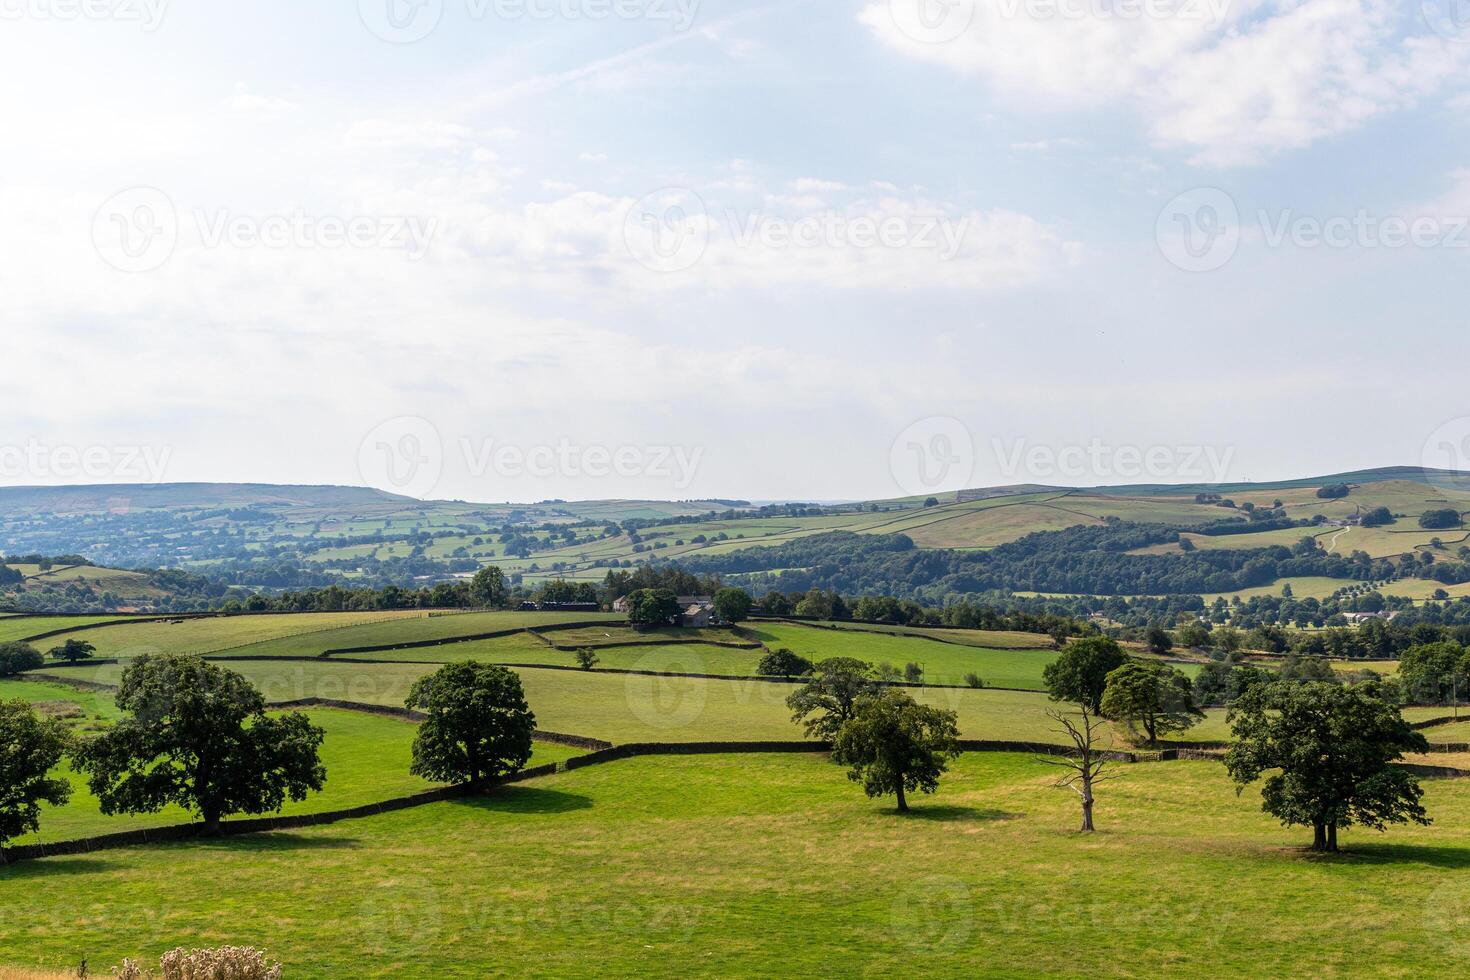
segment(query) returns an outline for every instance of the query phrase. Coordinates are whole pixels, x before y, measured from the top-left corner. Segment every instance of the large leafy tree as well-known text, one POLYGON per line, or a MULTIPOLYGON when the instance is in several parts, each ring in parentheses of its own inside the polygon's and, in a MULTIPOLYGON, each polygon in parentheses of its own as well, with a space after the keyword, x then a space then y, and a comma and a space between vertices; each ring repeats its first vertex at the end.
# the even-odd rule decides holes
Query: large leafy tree
POLYGON ((1401 655, 1398 674, 1404 694, 1412 701, 1423 703, 1445 703, 1457 696, 1463 697, 1470 693, 1470 658, 1463 647, 1456 643, 1447 641, 1412 646, 1401 655))
POLYGON ((1066 645, 1055 660, 1044 668, 1043 677, 1052 700, 1072 702, 1081 705, 1094 715, 1101 714, 1101 703, 1109 674, 1127 662, 1127 655, 1118 643, 1109 637, 1093 636, 1076 639, 1066 645))
POLYGON ((740 588, 729 587, 719 590, 713 597, 714 609, 722 621, 733 624, 748 619, 753 603, 749 593, 740 588))
POLYGON ((497 566, 488 566, 479 570, 471 579, 469 585, 469 593, 480 605, 492 608, 503 606, 505 602, 506 590, 504 572, 497 566))
POLYGON ((764 655, 757 665, 757 674, 764 676, 776 676, 789 678, 802 676, 812 672, 813 664, 805 658, 786 648, 780 648, 764 655))
POLYGON ((920 704, 902 692, 888 690, 861 698, 852 717, 842 724, 834 741, 833 760, 849 767, 849 779, 862 785, 869 798, 895 794, 899 813, 909 811, 906 794, 915 790, 933 794, 949 763, 959 755, 957 713, 920 704))
POLYGON ((287 800, 300 801, 323 786, 327 774, 318 757, 325 733, 300 712, 267 715, 263 695, 241 676, 192 655, 141 655, 124 671, 115 702, 125 715, 116 725, 82 745, 74 759, 106 814, 155 812, 172 803, 198 813, 208 834, 218 833, 221 818, 237 813, 256 814, 279 811, 287 800))
POLYGON ((61 722, 39 718, 26 701, 0 701, 0 844, 39 828, 40 804, 44 802, 56 806, 64 805, 70 797, 70 784, 62 779, 52 779, 50 774, 60 762, 71 740, 61 722))
POLYGON ((421 724, 413 748, 412 772, 430 780, 467 784, 477 789, 496 779, 523 769, 531 757, 535 719, 525 700, 520 677, 508 668, 471 662, 450 664, 413 684, 406 706, 426 711, 428 718, 421 724))
POLYGON ((0 677, 10 676, 44 666, 44 658, 34 647, 22 642, 9 642, 0 644, 0 677))
POLYGON ((1425 738, 1410 728, 1397 707, 1383 697, 1376 682, 1347 687, 1321 682, 1295 683, 1279 682, 1251 686, 1237 699, 1229 714, 1234 740, 1224 762, 1239 791, 1264 776, 1263 809, 1289 826, 1313 826, 1315 851, 1338 851, 1337 830, 1357 824, 1382 831, 1390 823, 1428 823, 1418 781, 1404 769, 1391 764, 1406 752, 1424 752, 1428 747, 1425 738))
POLYGON ((878 687, 871 664, 853 658, 837 657, 820 661, 813 669, 814 678, 789 696, 786 703, 793 711, 793 722, 803 725, 807 737, 828 741, 834 739, 842 725, 853 717, 858 699, 877 693, 878 687))
POLYGON ((75 638, 70 638, 65 643, 50 650, 50 655, 55 659, 64 660, 70 663, 75 663, 92 658, 96 649, 94 645, 89 642, 75 638))
POLYGON ((1131 661, 1108 674, 1101 705, 1102 717, 1125 723, 1136 736, 1141 734, 1149 745, 1155 745, 1160 736, 1184 730, 1206 717, 1195 703, 1191 682, 1187 676, 1167 665, 1156 662, 1131 661))
POLYGON ((668 626, 676 620, 680 612, 676 594, 670 589, 640 589, 628 595, 630 624, 645 626, 668 626))

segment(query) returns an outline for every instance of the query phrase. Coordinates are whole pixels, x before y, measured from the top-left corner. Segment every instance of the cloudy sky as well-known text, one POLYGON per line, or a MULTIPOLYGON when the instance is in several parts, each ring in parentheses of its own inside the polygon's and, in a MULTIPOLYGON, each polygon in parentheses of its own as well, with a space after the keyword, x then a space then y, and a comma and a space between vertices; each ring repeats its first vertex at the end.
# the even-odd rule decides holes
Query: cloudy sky
POLYGON ((425 496, 489 500, 624 496, 849 499, 1021 481, 1077 485, 1279 478, 1389 464, 1470 465, 1470 404, 1461 375, 1470 346, 1470 27, 1451 0, 462 0, 332 1, 0 0, 0 316, 7 411, 0 435, 0 485, 146 480, 372 484, 425 496))

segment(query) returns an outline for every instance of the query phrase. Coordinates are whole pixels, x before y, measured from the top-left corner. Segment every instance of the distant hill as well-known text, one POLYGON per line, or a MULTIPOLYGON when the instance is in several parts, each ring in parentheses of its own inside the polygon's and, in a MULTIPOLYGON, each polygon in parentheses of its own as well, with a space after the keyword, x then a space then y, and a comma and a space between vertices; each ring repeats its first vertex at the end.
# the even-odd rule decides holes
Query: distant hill
POLYGON ((45 487, 0 487, 0 513, 78 513, 176 509, 181 508, 232 508, 258 506, 351 507, 369 504, 414 503, 413 499, 370 488, 337 486, 288 486, 261 484, 194 483, 167 483, 45 487))
MULTIPOLYGON (((648 563, 703 562, 732 552, 785 546, 818 534, 905 535, 920 555, 946 550, 982 553, 1032 534, 1101 527, 1119 521, 1173 531, 1129 542, 1127 550, 1142 558, 1294 547, 1306 536, 1317 537, 1325 553, 1398 562, 1459 559, 1462 547, 1470 554, 1470 526, 1420 528, 1419 514, 1452 507, 1470 519, 1470 476, 1460 489, 1458 474, 1399 466, 1264 483, 1112 486, 1088 489, 1019 485, 856 503, 750 505, 744 500, 471 502, 424 501, 360 487, 208 483, 47 488, 0 488, 0 556, 64 556, 113 569, 176 569, 222 588, 300 589, 333 585, 416 587, 468 577, 487 565, 499 568, 512 583, 538 584, 553 579, 601 583, 611 571, 648 563), (1386 507, 1393 521, 1361 526, 1362 515, 1386 507), (1347 496, 1318 497, 1317 489, 1328 484, 1349 484, 1347 496)), ((106 576, 75 572, 32 582, 27 590, 50 587, 62 599, 73 576, 82 579, 69 594, 85 589, 148 600, 151 591, 196 594, 204 587, 191 580, 99 583, 106 576)), ((1014 576, 1006 581, 1021 591, 1056 591, 1014 576)), ((1234 580, 1220 579, 1209 591, 1231 592, 1234 580)), ((1151 562, 1117 562, 1147 569, 1151 562)))

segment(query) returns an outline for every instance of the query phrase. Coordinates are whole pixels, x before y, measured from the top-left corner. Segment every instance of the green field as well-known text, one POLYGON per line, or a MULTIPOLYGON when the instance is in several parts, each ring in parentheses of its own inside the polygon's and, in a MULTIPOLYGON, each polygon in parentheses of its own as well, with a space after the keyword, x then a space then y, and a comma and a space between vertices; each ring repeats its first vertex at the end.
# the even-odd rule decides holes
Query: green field
POLYGON ((1052 650, 1002 650, 881 633, 852 630, 828 630, 784 624, 761 623, 750 630, 770 648, 786 647, 813 661, 839 656, 853 657, 873 663, 888 663, 901 668, 908 662, 917 662, 925 668, 925 681, 937 684, 962 684, 967 673, 977 673, 987 686, 1043 691, 1042 670, 1056 655, 1052 650))
POLYGON ((1205 761, 1129 766, 1099 793, 1098 835, 1075 836, 1076 803, 1052 785, 1056 773, 1021 754, 962 757, 936 797, 917 799, 911 817, 896 817, 889 803, 869 800, 817 755, 641 758, 544 778, 473 801, 447 803, 319 828, 212 842, 174 844, 23 863, 0 872, 0 901, 26 914, 0 917, 0 945, 7 959, 71 969, 85 955, 97 973, 128 955, 156 956, 173 945, 253 944, 286 961, 289 977, 368 976, 478 977, 513 969, 528 975, 670 976, 1107 975, 1456 975, 1470 968, 1470 944, 1464 940, 1470 896, 1470 781, 1428 781, 1425 789, 1434 827, 1344 834, 1350 854, 1326 860, 1303 853, 1304 835, 1261 814, 1255 789, 1237 797, 1219 765, 1205 761))
MULTIPOLYGON (((616 623, 624 618, 605 614, 491 612, 485 613, 431 613, 421 610, 326 613, 266 614, 133 623, 79 631, 73 635, 96 645, 98 658, 129 657, 144 653, 224 653, 252 656, 316 656, 330 648, 375 645, 450 638, 528 626, 604 619, 616 623)), ((65 642, 67 634, 45 641, 47 648, 65 642)))
POLYGON ((946 628, 942 629, 853 622, 849 621, 823 621, 813 625, 851 631, 892 634, 913 635, 951 643, 958 643, 993 649, 1051 649, 1054 645, 1053 637, 1043 634, 1019 632, 946 628))
MULTIPOLYGON (((0 643, 20 640, 61 629, 80 627, 90 624, 125 620, 127 618, 110 614, 102 616, 42 616, 6 617, 0 624, 0 643)), ((44 650, 65 640, 63 636, 59 639, 49 639, 36 641, 44 650)))
MULTIPOLYGON (((416 726, 410 721, 344 710, 312 709, 307 714, 326 731, 321 757, 329 776, 324 790, 299 803, 287 803, 283 814, 306 814, 346 808, 422 791, 436 785, 410 774, 411 748, 416 726)), ((44 807, 41 832, 16 839, 13 844, 29 844, 189 822, 192 818, 180 808, 169 807, 156 814, 132 816, 104 816, 82 780, 68 769, 64 773, 74 786, 72 800, 63 808, 44 807)), ((86 712, 88 718, 116 719, 118 713, 109 695, 78 691, 56 685, 0 681, 0 699, 17 698, 50 705, 74 705, 86 712)), ((530 765, 535 766, 580 754, 580 750, 538 741, 530 765)))
MULTIPOLYGON (((527 699, 542 729, 621 742, 741 741, 801 738, 801 730, 791 722, 785 700, 794 688, 788 684, 759 680, 730 680, 520 668, 527 699)), ((309 662, 260 660, 230 662, 224 665, 248 677, 273 703, 315 697, 401 707, 413 682, 436 668, 431 664, 309 662)), ((1052 704, 1044 694, 1018 691, 925 688, 909 690, 919 700, 957 711, 965 738, 1054 741, 1056 725, 1045 714, 1052 704)), ((1190 740, 1212 740, 1226 737, 1223 711, 1211 711, 1209 719, 1183 737, 1190 740)), ((696 647, 675 647, 659 652, 672 658, 661 665, 664 669, 699 666, 696 647)), ((101 666, 67 671, 67 676, 116 683, 118 667, 101 666)))
POLYGON ((82 630, 48 639, 44 644, 48 649, 74 638, 94 644, 97 658, 128 658, 147 653, 215 653, 278 639, 312 637, 363 624, 380 625, 407 620, 423 620, 423 611, 366 611, 361 612, 242 615, 139 622, 82 630))

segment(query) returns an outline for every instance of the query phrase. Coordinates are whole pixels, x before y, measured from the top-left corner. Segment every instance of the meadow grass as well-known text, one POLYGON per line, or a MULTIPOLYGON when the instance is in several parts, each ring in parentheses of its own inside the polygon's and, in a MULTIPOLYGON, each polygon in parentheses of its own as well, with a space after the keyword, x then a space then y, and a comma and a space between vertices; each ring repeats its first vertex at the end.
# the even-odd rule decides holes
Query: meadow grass
MULTIPOLYGON (((625 622, 626 616, 605 613, 513 612, 492 612, 443 613, 423 617, 345 626, 337 630, 271 639, 233 650, 232 654, 256 657, 289 656, 317 656, 329 649, 384 645, 429 640, 439 640, 542 625, 605 620, 614 626, 625 622)), ((440 656, 429 647, 424 660, 440 656)))
POLYGON ((16 864, 0 871, 0 902, 19 913, 0 917, 0 948, 8 960, 63 969, 87 956, 95 967, 181 945, 249 944, 270 949, 292 977, 549 975, 647 976, 859 976, 1457 975, 1470 968, 1470 781, 1425 781, 1433 827, 1344 832, 1345 855, 1319 858, 1301 849, 1311 836, 1260 813, 1257 789, 1237 796, 1220 765, 1205 761, 1126 766, 1099 791, 1097 835, 1076 835, 1077 807, 1071 794, 1053 787, 1056 772, 1025 755, 977 754, 961 757, 934 796, 917 798, 909 817, 863 795, 838 768, 817 755, 640 758, 538 779, 484 797, 292 832, 146 847, 16 864))
POLYGON ((993 649, 1052 649, 1055 643, 1050 635, 1027 632, 950 628, 943 629, 845 621, 822 621, 812 625, 854 632, 866 632, 888 634, 916 634, 929 637, 934 641, 962 644, 993 649))
MULTIPOLYGON (((288 802, 282 812, 287 815, 325 812, 415 793, 438 786, 408 773, 416 724, 410 721, 344 710, 311 709, 306 714, 326 732, 320 756, 328 772, 324 790, 299 803, 288 802)), ((189 813, 173 805, 155 814, 105 816, 80 776, 65 766, 58 772, 72 784, 72 799, 62 808, 43 806, 40 831, 14 840, 13 844, 31 844, 191 822, 189 813)), ((88 714, 80 727, 83 734, 94 718, 115 719, 120 715, 106 693, 78 692, 54 685, 0 682, 0 699, 16 698, 53 704, 75 704, 88 714)), ((586 751, 537 741, 529 766, 561 761, 586 751)))
MULTIPOLYGON (((789 740, 802 738, 801 729, 792 722, 785 702, 794 685, 756 679, 742 680, 588 672, 517 667, 528 702, 542 729, 618 742, 671 742, 789 740)), ((433 664, 258 660, 228 662, 223 665, 253 681, 270 701, 290 701, 313 697, 401 707, 414 681, 438 668, 433 664)), ((1043 694, 1024 691, 912 688, 905 690, 921 702, 956 711, 964 738, 1055 742, 1057 725, 1045 714, 1056 706, 1043 694)), ((1206 721, 1180 737, 1185 740, 1219 740, 1227 736, 1223 710, 1211 710, 1206 721)), ((670 647, 664 665, 671 669, 699 666, 696 647, 670 647)), ((82 669, 67 674, 83 679, 109 669, 82 669)))
POLYGON ((885 662, 900 668, 912 661, 924 666, 926 681, 939 684, 962 684, 967 673, 977 673, 987 686, 1044 691, 1042 671, 1057 655, 1051 650, 1000 650, 884 633, 852 630, 829 630, 783 624, 761 623, 750 630, 770 648, 786 647, 813 661, 839 656, 852 657, 875 664, 885 662))
POLYGON ((351 612, 240 615, 128 623, 84 630, 51 638, 43 644, 49 648, 75 638, 94 644, 97 658, 128 658, 147 653, 212 653, 285 637, 325 634, 347 627, 363 624, 380 625, 392 621, 423 620, 423 611, 365 611, 351 612))
MULTIPOLYGON (((31 637, 56 630, 106 622, 121 622, 127 619, 123 616, 112 615, 108 616, 90 616, 67 617, 45 616, 7 617, 0 620, 0 643, 24 640, 31 637)), ((65 636, 34 641, 43 652, 65 640, 65 636)))

